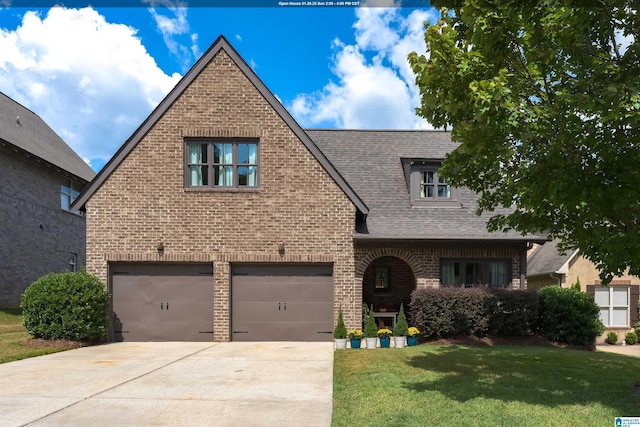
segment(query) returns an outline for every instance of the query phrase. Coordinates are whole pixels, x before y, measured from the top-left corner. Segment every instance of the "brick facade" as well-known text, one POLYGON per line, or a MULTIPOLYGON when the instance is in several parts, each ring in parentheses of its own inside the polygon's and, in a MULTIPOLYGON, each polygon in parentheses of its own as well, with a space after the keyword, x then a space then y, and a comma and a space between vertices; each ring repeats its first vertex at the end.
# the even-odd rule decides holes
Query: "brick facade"
POLYGON ((0 307, 14 308, 19 306, 21 293, 37 278, 48 273, 65 271, 69 269, 69 260, 71 252, 77 254, 77 265, 79 270, 85 263, 85 219, 81 216, 62 210, 60 198, 62 184, 69 185, 69 178, 52 168, 4 145, 0 145, 0 235, 2 239, 0 246, 0 307))
POLYGON ((214 266, 213 290, 214 312, 214 341, 227 341, 230 337, 230 269, 233 262, 331 262, 334 267, 334 305, 343 307, 347 322, 354 325, 362 295, 356 290, 352 236, 355 214, 354 205, 225 51, 220 50, 92 196, 87 203, 87 270, 107 282, 109 262, 135 261, 176 262, 212 262, 214 266), (259 188, 254 190, 222 190, 184 189, 184 138, 186 137, 257 138, 259 142, 259 188), (155 246, 163 241, 164 253, 160 256, 155 246), (282 241, 285 247, 284 254, 277 249, 282 241))

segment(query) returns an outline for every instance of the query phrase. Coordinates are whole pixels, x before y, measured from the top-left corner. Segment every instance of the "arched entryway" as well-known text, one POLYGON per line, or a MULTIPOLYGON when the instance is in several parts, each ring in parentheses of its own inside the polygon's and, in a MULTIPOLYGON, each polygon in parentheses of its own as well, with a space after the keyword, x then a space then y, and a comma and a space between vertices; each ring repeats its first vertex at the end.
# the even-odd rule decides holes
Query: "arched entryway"
POLYGON ((394 256, 384 256, 374 259, 367 268, 363 276, 363 303, 369 307, 373 306, 378 326, 392 327, 395 319, 393 314, 398 312, 401 304, 404 304, 405 311, 408 315, 408 305, 413 291, 416 287, 416 279, 411 267, 403 260, 394 256))

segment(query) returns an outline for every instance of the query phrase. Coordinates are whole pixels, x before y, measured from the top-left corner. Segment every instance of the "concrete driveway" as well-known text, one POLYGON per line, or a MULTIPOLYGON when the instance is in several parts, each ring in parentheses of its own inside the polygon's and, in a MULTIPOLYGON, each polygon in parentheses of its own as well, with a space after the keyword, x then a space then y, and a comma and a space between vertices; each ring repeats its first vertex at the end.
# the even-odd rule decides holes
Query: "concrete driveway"
POLYGON ((333 343, 302 343, 280 342, 248 343, 117 343, 78 349, 0 365, 0 426, 149 426, 264 426, 283 425, 330 426, 332 409, 333 343))

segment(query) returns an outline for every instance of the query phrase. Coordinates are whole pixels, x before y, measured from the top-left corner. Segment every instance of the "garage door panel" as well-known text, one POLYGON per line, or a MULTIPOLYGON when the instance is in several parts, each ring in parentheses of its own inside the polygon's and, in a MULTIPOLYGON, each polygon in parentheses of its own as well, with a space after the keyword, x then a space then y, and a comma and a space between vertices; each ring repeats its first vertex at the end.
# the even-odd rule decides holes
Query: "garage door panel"
POLYGON ((112 299, 114 340, 119 341, 213 341, 213 266, 209 264, 198 265, 190 264, 119 264, 112 267, 112 299))
POLYGON ((232 339, 239 341, 267 341, 271 340, 318 341, 330 341, 333 324, 333 288, 332 265, 239 265, 232 268, 232 339))

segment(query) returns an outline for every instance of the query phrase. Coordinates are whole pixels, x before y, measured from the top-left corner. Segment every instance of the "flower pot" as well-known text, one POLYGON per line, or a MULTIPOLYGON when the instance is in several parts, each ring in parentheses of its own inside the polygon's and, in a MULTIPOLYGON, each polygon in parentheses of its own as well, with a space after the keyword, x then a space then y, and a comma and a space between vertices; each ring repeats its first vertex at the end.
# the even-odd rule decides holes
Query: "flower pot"
POLYGON ((365 338, 366 342, 366 345, 367 349, 375 349, 377 345, 377 338, 365 338))
POLYGON ((360 348, 361 346, 361 340, 359 339, 351 339, 350 342, 350 347, 353 349, 360 348))
POLYGON ((344 339, 335 339, 336 347, 336 349, 346 349, 346 338, 344 339))
POLYGON ((390 348, 390 341, 391 341, 390 337, 381 337, 380 340, 380 347, 383 348, 390 348))
POLYGON ((407 337, 407 345, 410 346, 415 346, 417 343, 417 337, 415 336, 411 336, 407 337))
POLYGON ((405 347, 405 338, 404 336, 396 337, 398 336, 394 337, 394 344, 396 348, 401 348, 405 347))

